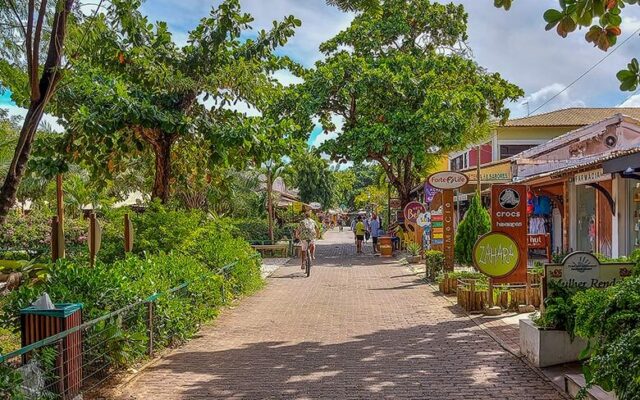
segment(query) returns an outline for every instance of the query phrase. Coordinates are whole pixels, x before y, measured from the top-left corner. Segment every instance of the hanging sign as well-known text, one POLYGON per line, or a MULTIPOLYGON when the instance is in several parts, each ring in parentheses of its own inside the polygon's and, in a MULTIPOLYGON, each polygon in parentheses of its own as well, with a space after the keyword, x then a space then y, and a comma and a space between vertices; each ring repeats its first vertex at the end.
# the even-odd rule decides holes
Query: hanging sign
POLYGON ((389 201, 389 207, 392 209, 400 209, 401 207, 401 200, 398 198, 390 198, 389 201))
POLYGON ((479 271, 488 276, 494 278, 499 278, 507 276, 513 273, 520 263, 521 253, 518 245, 514 239, 503 233, 491 232, 480 237, 474 246, 472 255, 474 264, 479 271))
POLYGON ((561 264, 549 264, 545 265, 545 271, 546 283, 545 292, 549 293, 549 282, 555 282, 566 287, 583 289, 592 288, 603 289, 618 283, 623 279, 631 275, 634 267, 634 263, 606 263, 602 264, 593 254, 585 252, 575 252, 566 256, 561 264))
POLYGON ((435 195, 440 191, 427 183, 425 183, 424 188, 424 200, 427 204, 428 203, 432 202, 435 195))
POLYGON ((465 175, 457 172, 451 171, 443 171, 432 174, 428 178, 426 182, 434 188, 442 190, 451 190, 459 188, 467 184, 468 182, 468 177, 465 175))
MULTIPOLYGON (((527 235, 528 233, 526 208, 527 204, 527 191, 525 185, 505 185, 493 184, 491 190, 491 214, 492 232, 505 234, 514 240, 517 245, 519 254, 526 254, 527 250, 527 235)), ((495 280, 495 283, 522 283, 526 282, 527 276, 527 260, 524 256, 518 258, 518 265, 510 274, 503 276, 495 280)))

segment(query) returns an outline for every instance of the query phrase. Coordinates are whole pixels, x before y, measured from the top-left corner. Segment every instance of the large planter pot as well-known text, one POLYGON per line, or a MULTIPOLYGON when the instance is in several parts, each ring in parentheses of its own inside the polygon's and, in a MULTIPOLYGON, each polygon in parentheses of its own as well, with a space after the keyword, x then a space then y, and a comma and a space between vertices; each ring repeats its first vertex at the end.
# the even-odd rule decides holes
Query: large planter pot
POLYGON ((587 343, 583 338, 575 337, 572 342, 569 335, 566 331, 549 329, 543 329, 537 326, 529 319, 521 319, 519 323, 519 331, 520 351, 531 363, 537 367, 544 367, 571 362, 578 361, 580 353, 586 348, 587 343))
POLYGON ((406 257, 407 262, 414 264, 420 262, 421 257, 419 255, 415 256, 412 256, 410 255, 406 257))

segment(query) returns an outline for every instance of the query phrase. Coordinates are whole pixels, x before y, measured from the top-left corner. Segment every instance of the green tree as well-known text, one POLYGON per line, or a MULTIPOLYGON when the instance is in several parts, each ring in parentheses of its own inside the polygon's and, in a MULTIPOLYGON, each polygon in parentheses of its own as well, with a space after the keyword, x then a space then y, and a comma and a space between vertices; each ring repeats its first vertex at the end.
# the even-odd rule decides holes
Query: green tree
POLYGON ((334 177, 330 169, 327 161, 321 158, 317 152, 304 150, 296 154, 292 155, 291 167, 295 186, 298 188, 301 200, 306 203, 317 202, 321 204, 324 208, 332 207, 334 184, 334 177))
POLYGON ((46 108, 54 94, 63 74, 62 61, 64 52, 67 29, 67 22, 72 13, 75 0, 7 0, 0 3, 0 90, 11 89, 14 99, 21 105, 28 109, 19 136, 12 159, 0 189, 0 225, 4 223, 7 213, 14 204, 20 183, 24 175, 39 125, 46 108))
POLYGON ((487 210, 483 208, 478 195, 474 195, 471 201, 470 207, 467 211, 463 219, 458 226, 455 238, 455 243, 454 252, 456 260, 460 263, 470 265, 473 263, 472 256, 473 248, 479 236, 489 232, 491 228, 490 216, 487 210))
POLYGON ((398 193, 403 205, 408 202, 411 190, 422 178, 421 173, 438 155, 463 146, 486 135, 489 118, 508 119, 509 111, 504 106, 505 101, 513 100, 522 95, 522 91, 496 74, 488 73, 470 58, 463 43, 467 38, 467 16, 463 7, 452 4, 445 5, 424 0, 386 0, 381 2, 382 7, 359 12, 349 27, 320 46, 326 58, 316 63, 315 68, 305 74, 305 83, 300 86, 301 98, 310 99, 309 109, 316 111, 326 132, 336 129, 331 119, 337 115, 345 120, 343 130, 336 139, 326 141, 321 147, 335 161, 351 160, 355 162, 374 161, 379 164, 398 193))
POLYGON ((300 22, 292 16, 273 24, 272 30, 256 32, 255 39, 243 39, 254 35, 251 31, 252 16, 241 12, 239 0, 227 0, 211 11, 189 35, 188 44, 182 48, 175 44, 165 22, 151 23, 139 12, 140 0, 113 0, 105 13, 97 15, 78 28, 71 43, 73 74, 58 94, 55 111, 67 121, 68 134, 61 147, 74 157, 75 162, 82 161, 108 176, 116 173, 126 160, 148 150, 153 154, 155 174, 151 195, 165 203, 171 194, 173 148, 176 142, 193 138, 206 140, 209 152, 208 157, 212 162, 246 164, 254 158, 263 156, 260 144, 300 129, 270 107, 278 100, 283 86, 273 77, 272 72, 294 65, 288 59, 273 55, 274 48, 285 44, 300 22), (258 117, 250 117, 231 108, 239 101, 249 105, 263 114, 258 117))
MULTIPOLYGON (((565 38, 571 33, 583 27, 588 29, 585 35, 585 40, 604 51, 615 45, 618 38, 622 33, 622 12, 628 6, 634 6, 638 5, 638 0, 558 0, 558 8, 547 9, 542 17, 546 23, 545 30, 555 29, 561 37, 565 38)), ((634 57, 625 69, 618 72, 617 77, 620 82, 620 89, 624 91, 635 91, 640 83, 640 65, 634 57)), ((510 9, 514 0, 494 0, 494 5, 499 8, 510 9)))

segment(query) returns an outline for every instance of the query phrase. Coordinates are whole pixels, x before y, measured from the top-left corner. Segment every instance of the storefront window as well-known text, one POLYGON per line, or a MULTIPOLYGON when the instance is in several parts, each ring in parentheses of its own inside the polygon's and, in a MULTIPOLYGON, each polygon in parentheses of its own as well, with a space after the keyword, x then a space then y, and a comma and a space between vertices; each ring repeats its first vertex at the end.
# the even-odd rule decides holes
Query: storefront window
POLYGON ((629 227, 629 254, 635 249, 640 247, 640 183, 633 180, 628 180, 628 198, 630 222, 629 227))
POLYGON ((596 242, 596 194, 593 188, 584 185, 576 186, 576 202, 577 208, 576 212, 577 222, 577 233, 576 238, 577 250, 582 251, 587 251, 591 252, 595 250, 596 242))

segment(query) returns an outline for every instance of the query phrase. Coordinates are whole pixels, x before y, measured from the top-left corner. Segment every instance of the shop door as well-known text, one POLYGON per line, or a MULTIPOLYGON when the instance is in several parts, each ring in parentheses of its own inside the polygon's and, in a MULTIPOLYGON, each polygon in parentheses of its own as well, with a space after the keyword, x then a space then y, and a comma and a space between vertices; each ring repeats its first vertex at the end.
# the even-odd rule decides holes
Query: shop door
POLYGON ((576 212, 577 222, 576 242, 577 248, 574 250, 593 252, 596 248, 596 200, 595 189, 584 185, 580 185, 576 187, 576 202, 577 208, 576 212))
MULTIPOLYGON (((612 224, 613 216, 610 205, 605 196, 601 192, 597 192, 596 201, 597 205, 596 224, 597 222, 596 233, 596 238, 597 252, 611 258, 612 252, 612 224)), ((607 192, 611 193, 612 187, 612 181, 604 181, 599 183, 607 192)))

